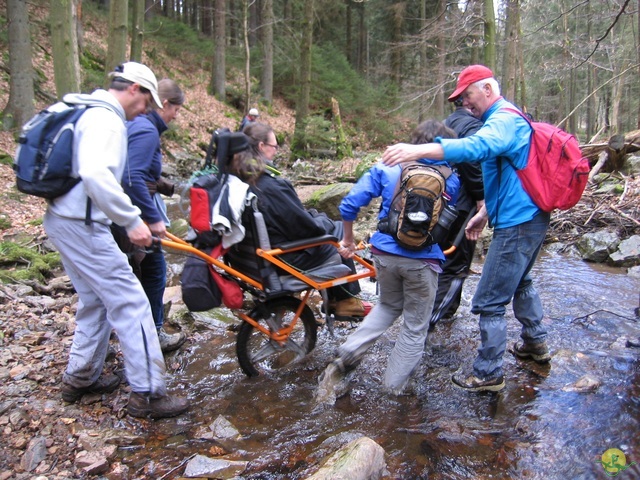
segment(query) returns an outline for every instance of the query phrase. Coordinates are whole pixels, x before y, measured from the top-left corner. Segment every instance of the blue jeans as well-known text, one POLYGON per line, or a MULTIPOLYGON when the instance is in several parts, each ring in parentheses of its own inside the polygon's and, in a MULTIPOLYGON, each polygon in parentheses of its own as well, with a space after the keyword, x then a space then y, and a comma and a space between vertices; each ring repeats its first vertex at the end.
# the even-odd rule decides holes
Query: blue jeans
POLYGON ((157 251, 159 252, 147 253, 140 264, 140 268, 141 276, 140 281, 149 301, 156 329, 160 330, 164 322, 164 305, 163 298, 166 285, 166 264, 163 251, 157 251))
POLYGON ((515 317, 522 325, 521 338, 528 343, 538 343, 545 340, 547 333, 541 322, 543 317, 542 303, 534 287, 529 273, 542 246, 549 223, 550 217, 549 213, 541 212, 531 220, 516 226, 495 230, 472 304, 472 313, 480 315, 479 324, 481 336, 481 344, 474 365, 474 375, 480 378, 493 378, 502 375, 503 356, 506 348, 507 332, 505 313, 505 306, 513 300, 513 309, 515 317))

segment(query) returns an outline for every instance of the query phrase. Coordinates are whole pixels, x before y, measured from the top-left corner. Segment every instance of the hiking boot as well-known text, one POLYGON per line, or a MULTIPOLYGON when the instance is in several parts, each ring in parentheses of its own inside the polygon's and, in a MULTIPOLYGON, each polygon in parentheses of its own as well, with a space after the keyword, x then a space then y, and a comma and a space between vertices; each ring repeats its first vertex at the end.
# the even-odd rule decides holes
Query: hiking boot
POLYGON ((166 333, 162 327, 158 333, 158 337, 160 344, 162 352, 166 353, 174 351, 181 347, 186 341, 186 336, 183 332, 179 332, 174 334, 170 334, 166 333))
POLYGON ((368 302, 365 302, 356 297, 352 297, 336 302, 335 306, 334 315, 337 317, 364 317, 372 310, 372 304, 368 302))
POLYGON ((454 375, 452 378, 452 382, 459 387, 472 392, 488 391, 495 392, 502 390, 505 386, 505 381, 503 376, 496 377, 491 379, 482 379, 472 375, 464 378, 460 375, 454 375))
POLYGON ((93 393, 100 394, 113 392, 118 387, 122 380, 117 375, 111 374, 106 375, 101 375, 96 382, 86 387, 75 387, 69 384, 63 383, 61 390, 62 399, 66 402, 73 403, 77 402, 83 395, 93 393))
POLYGON ((528 343, 522 342, 514 344, 511 352, 517 357, 523 359, 532 359, 537 363, 542 364, 550 362, 551 357, 549 350, 545 342, 537 343, 528 343))
POLYGON ((153 398, 147 394, 131 392, 127 408, 127 412, 132 416, 140 418, 150 417, 154 419, 173 417, 181 414, 187 411, 190 405, 189 400, 185 398, 167 394, 161 397, 153 398))

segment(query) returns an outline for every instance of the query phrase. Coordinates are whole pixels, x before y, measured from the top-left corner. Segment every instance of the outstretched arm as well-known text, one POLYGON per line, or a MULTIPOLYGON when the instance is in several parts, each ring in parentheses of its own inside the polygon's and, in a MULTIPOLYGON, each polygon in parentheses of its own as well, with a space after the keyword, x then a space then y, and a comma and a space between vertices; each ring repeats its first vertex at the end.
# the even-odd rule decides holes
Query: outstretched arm
POLYGON ((388 147, 383 154, 382 161, 385 165, 390 166, 417 160, 421 158, 427 158, 435 160, 440 160, 444 159, 444 151, 442 147, 439 143, 430 143, 417 145, 404 143, 399 143, 388 147))

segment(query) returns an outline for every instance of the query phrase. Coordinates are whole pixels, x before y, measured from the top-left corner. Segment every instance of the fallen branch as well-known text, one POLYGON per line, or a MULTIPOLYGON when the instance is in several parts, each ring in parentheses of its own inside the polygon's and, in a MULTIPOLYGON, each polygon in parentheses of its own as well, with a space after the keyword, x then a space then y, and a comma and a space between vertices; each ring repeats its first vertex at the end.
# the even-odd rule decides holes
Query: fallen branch
POLYGON ((609 205, 609 209, 610 208, 623 217, 628 219, 633 222, 637 225, 640 226, 640 221, 619 210, 616 206, 613 205, 609 205))
POLYGON ((605 151, 601 151, 598 155, 598 160, 597 162, 591 170, 588 177, 588 181, 591 182, 594 176, 598 174, 600 170, 604 165, 607 159, 607 154, 605 151))

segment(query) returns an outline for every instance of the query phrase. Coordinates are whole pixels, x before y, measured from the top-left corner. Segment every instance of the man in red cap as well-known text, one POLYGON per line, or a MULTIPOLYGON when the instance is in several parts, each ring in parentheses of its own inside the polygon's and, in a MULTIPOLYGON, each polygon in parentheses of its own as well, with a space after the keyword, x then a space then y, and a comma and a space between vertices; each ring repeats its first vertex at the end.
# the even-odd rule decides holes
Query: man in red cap
POLYGON ((464 138, 452 139, 437 138, 435 142, 421 145, 399 144, 388 147, 383 155, 383 162, 389 166, 422 158, 443 159, 451 163, 468 162, 481 162, 485 194, 485 204, 469 222, 466 228, 466 237, 471 240, 477 240, 488 221, 494 229, 493 237, 472 303, 472 313, 479 314, 481 344, 470 375, 459 374, 452 377, 454 384, 469 391, 500 391, 505 385, 502 367, 507 340, 505 306, 513 300, 513 314, 522 325, 521 334, 522 341, 514 345, 512 351, 516 357, 546 364, 551 358, 545 341, 547 333, 542 321, 543 315, 542 303, 533 285, 530 272, 543 243, 550 219, 550 214, 540 210, 524 190, 515 170, 526 167, 530 144, 531 127, 521 116, 507 110, 517 108, 500 96, 499 86, 490 69, 482 65, 473 65, 461 70, 454 93, 449 96, 449 102, 461 98, 464 106, 483 122, 483 126, 474 134, 464 138))

